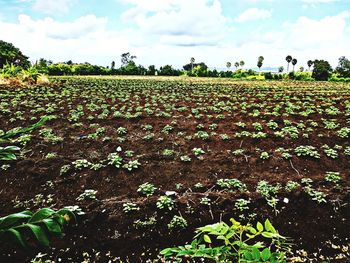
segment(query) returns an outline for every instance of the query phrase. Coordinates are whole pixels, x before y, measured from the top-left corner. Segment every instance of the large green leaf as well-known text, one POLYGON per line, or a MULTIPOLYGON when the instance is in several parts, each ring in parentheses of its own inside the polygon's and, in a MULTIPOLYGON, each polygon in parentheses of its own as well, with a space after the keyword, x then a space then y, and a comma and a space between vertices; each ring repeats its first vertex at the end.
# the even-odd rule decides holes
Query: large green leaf
POLYGON ((270 232, 275 233, 276 233, 276 231, 274 227, 272 226, 271 222, 267 219, 266 218, 264 225, 265 225, 265 229, 270 232))
POLYGON ((22 133, 26 133, 31 131, 45 124, 45 122, 49 119, 46 117, 42 117, 38 122, 28 127, 16 129, 12 131, 6 133, 0 136, 1 141, 9 139, 18 135, 22 133))
POLYGON ((45 246, 49 246, 49 240, 44 230, 39 226, 32 224, 26 224, 27 227, 31 229, 36 238, 39 242, 41 245, 45 246))
POLYGON ((262 260, 266 261, 270 259, 271 255, 270 249, 269 248, 265 248, 261 253, 261 256, 262 260))
POLYGON ((257 222, 257 224, 256 228, 257 228, 259 232, 262 232, 264 229, 263 225, 259 222, 257 222))
POLYGON ((13 214, 12 214, 2 218, 0 218, 0 229, 5 230, 8 228, 15 226, 18 224, 23 222, 23 220, 31 218, 32 215, 30 211, 25 211, 13 214))
POLYGON ((61 227, 58 222, 52 219, 43 219, 43 221, 47 228, 49 232, 58 236, 62 236, 62 231, 61 227))
POLYGON ((37 222, 49 217, 57 212, 49 208, 44 208, 36 212, 28 222, 28 223, 37 222))
POLYGON ((6 233, 9 233, 17 244, 21 245, 23 248, 27 248, 27 245, 25 241, 23 240, 20 232, 14 229, 10 229, 6 231, 8 232, 6 233))
POLYGON ((255 247, 252 248, 252 253, 253 259, 258 260, 260 259, 260 251, 255 247))

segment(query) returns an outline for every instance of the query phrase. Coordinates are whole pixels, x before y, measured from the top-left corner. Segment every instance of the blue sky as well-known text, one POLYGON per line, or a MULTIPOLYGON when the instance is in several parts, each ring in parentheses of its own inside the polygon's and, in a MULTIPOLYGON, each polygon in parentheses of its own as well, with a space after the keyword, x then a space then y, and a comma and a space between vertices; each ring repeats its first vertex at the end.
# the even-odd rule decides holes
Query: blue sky
POLYGON ((244 60, 247 67, 256 67, 257 56, 265 56, 264 67, 285 66, 284 57, 289 54, 298 59, 297 67, 305 66, 308 59, 328 59, 334 67, 339 57, 343 55, 350 57, 350 0, 103 0, 0 0, 0 39, 11 42, 20 48, 34 61, 42 57, 58 62, 71 59, 76 62, 88 62, 103 65, 109 65, 113 59, 119 64, 121 53, 129 51, 137 56, 136 62, 147 66, 153 64, 158 66, 168 64, 179 67, 187 63, 192 56, 199 62, 205 62, 211 67, 224 68, 227 61, 233 62, 244 60))

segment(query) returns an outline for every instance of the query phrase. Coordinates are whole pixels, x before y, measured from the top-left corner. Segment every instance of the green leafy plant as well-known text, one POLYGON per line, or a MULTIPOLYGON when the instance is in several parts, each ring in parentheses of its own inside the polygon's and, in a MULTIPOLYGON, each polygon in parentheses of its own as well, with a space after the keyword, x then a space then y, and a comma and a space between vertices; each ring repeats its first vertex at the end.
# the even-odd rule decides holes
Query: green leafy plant
POLYGON ((166 149, 162 152, 163 156, 165 156, 169 157, 174 155, 175 153, 175 151, 170 149, 166 149))
POLYGON ((188 226, 188 224, 186 220, 181 216, 179 216, 175 215, 172 219, 168 225, 169 230, 184 229, 188 226))
POLYGON ((182 155, 184 156, 180 156, 180 160, 183 162, 191 162, 192 159, 187 155, 182 155))
POLYGON ((327 182, 331 182, 337 184, 341 181, 341 177, 339 172, 326 172, 325 179, 327 182))
POLYGON ((156 187, 152 184, 147 182, 145 183, 140 185, 138 188, 137 192, 138 192, 146 196, 147 197, 151 196, 153 195, 155 190, 156 190, 156 187))
POLYGON ((35 129, 45 124, 48 119, 47 117, 43 117, 36 123, 30 126, 23 128, 16 128, 9 131, 1 135, 0 136, 0 143, 3 142, 5 142, 14 137, 21 134, 30 132, 35 129))
POLYGON ((295 148, 294 152, 295 152, 297 156, 302 157, 313 157, 319 159, 320 157, 320 155, 314 146, 308 146, 310 145, 304 146, 303 145, 295 148))
POLYGON ((218 179, 216 183, 220 188, 225 189, 237 189, 241 191, 245 191, 247 189, 246 185, 239 180, 235 178, 233 179, 218 179))
POLYGON ((295 189, 299 187, 301 185, 297 182, 293 181, 288 181, 286 184, 285 189, 287 192, 291 192, 295 189))
POLYGON ((198 157, 199 156, 206 153, 205 152, 205 151, 200 148, 193 148, 192 151, 194 154, 194 155, 198 157))
POLYGON ((269 159, 270 158, 269 153, 264 151, 264 152, 261 153, 260 158, 260 159, 265 160, 269 159))
POLYGON ((10 240, 24 248, 29 249, 27 240, 33 237, 40 245, 46 246, 50 246, 49 235, 53 235, 59 237, 63 237, 63 229, 72 220, 76 222, 76 218, 74 213, 68 209, 64 208, 60 210, 56 211, 49 208, 43 208, 35 213, 28 211, 19 212, 0 218, 0 241, 7 242, 10 240), (28 235, 29 232, 33 235, 28 235))
POLYGON ((129 202, 124 204, 123 205, 123 211, 126 213, 131 213, 133 211, 138 211, 140 209, 137 205, 137 204, 129 202))
POLYGON ((117 134, 120 135, 125 135, 127 133, 127 129, 123 127, 119 127, 118 129, 117 127, 117 134))
POLYGON ((235 202, 235 208, 241 212, 243 212, 245 210, 249 210, 249 207, 250 201, 242 198, 241 199, 237 199, 235 202))
POLYGON ((349 138, 350 136, 350 128, 344 127, 345 128, 341 128, 337 133, 340 138, 349 138))
POLYGON ((162 196, 160 197, 159 197, 157 202, 156 205, 158 209, 165 209, 172 210, 174 207, 174 202, 170 197, 166 196, 162 196))
POLYGON ((96 197, 97 191, 92 189, 87 189, 75 199, 78 201, 87 200, 96 200, 96 197))
POLYGON ((131 171, 138 168, 141 165, 138 160, 130 160, 129 162, 123 165, 123 168, 128 169, 126 170, 131 171))
POLYGON ((109 163, 107 164, 115 166, 116 168, 120 168, 121 167, 123 158, 117 153, 110 153, 108 156, 109 163))
POLYGON ((160 253, 166 260, 179 260, 182 258, 203 258, 213 260, 216 262, 234 262, 243 263, 254 262, 258 263, 263 262, 278 263, 282 263, 286 262, 286 254, 290 249, 291 245, 287 238, 281 236, 268 219, 263 224, 257 221, 256 228, 250 224, 244 225, 231 218, 231 225, 221 222, 201 227, 196 230, 196 235, 191 243, 183 246, 163 249, 160 253), (274 244, 274 249, 270 244, 274 244))
POLYGON ((7 161, 16 160, 17 158, 15 153, 19 151, 20 149, 19 147, 15 146, 9 146, 5 147, 0 147, 0 160, 5 161, 7 161))

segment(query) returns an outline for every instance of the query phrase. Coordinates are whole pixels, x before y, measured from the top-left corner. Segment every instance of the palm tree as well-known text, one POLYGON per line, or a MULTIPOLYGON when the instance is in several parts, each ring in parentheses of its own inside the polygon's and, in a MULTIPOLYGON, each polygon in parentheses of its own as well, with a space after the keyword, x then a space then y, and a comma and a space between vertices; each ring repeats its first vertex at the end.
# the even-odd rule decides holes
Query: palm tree
POLYGON ((240 64, 238 63, 240 62, 235 62, 235 64, 234 64, 236 68, 236 70, 237 70, 240 64))
POLYGON ((228 69, 229 71, 232 65, 231 62, 227 62, 226 65, 226 66, 228 69))
POLYGON ((292 60, 292 56, 288 55, 286 58, 286 60, 288 64, 287 68, 287 72, 289 72, 289 64, 292 60))
POLYGON ((297 59, 293 58, 295 59, 292 59, 293 71, 294 72, 295 65, 297 64, 297 59))
POLYGON ((263 64, 264 58, 263 56, 259 56, 258 58, 258 62, 257 65, 259 69, 259 71, 260 71, 263 64))
POLYGON ((309 72, 312 65, 313 65, 313 61, 312 60, 308 60, 307 63, 309 70, 309 72))
POLYGON ((193 71, 193 65, 195 62, 195 58, 193 57, 192 56, 190 60, 191 64, 191 71, 193 71))
POLYGON ((245 64, 246 63, 242 60, 241 59, 240 63, 239 63, 242 68, 243 68, 243 67, 245 64))

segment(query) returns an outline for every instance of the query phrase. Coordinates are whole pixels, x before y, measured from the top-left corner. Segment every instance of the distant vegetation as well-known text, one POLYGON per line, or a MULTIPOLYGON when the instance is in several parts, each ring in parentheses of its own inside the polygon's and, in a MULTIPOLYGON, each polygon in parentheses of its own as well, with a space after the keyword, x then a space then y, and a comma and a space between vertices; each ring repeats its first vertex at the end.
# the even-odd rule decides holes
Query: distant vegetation
POLYGON ((259 72, 249 69, 244 69, 245 62, 242 60, 232 63, 226 62, 227 71, 211 70, 204 62, 196 63, 195 58, 191 58, 188 64, 184 65, 182 70, 173 68, 173 65, 165 65, 158 68, 151 64, 148 68, 135 63, 136 56, 132 55, 128 52, 121 55, 121 66, 116 69, 116 62, 112 61, 110 66, 103 66, 93 65, 89 63, 75 63, 70 60, 66 62, 54 63, 50 60, 42 58, 37 61, 32 65, 29 61, 27 56, 23 55, 21 51, 10 43, 5 42, 0 40, 0 71, 2 78, 6 79, 20 77, 23 81, 36 83, 41 78, 45 75, 57 76, 68 75, 119 75, 178 76, 183 75, 193 77, 208 77, 231 78, 251 80, 281 80, 285 79, 310 81, 314 80, 325 81, 343 81, 350 82, 350 60, 343 56, 339 58, 339 63, 337 68, 333 70, 328 61, 316 59, 307 61, 307 71, 301 66, 299 70, 295 70, 298 60, 290 55, 286 56, 287 69, 284 73, 284 66, 279 66, 278 73, 266 72, 260 72, 264 62, 264 56, 258 57, 257 65, 259 72), (234 64, 235 70, 230 69, 234 64), (292 64, 292 71, 290 71, 290 64, 292 64))

